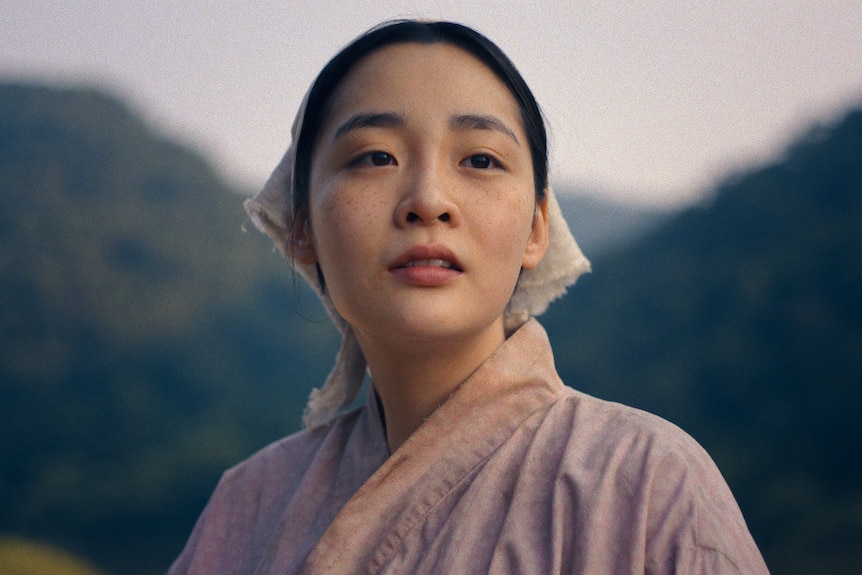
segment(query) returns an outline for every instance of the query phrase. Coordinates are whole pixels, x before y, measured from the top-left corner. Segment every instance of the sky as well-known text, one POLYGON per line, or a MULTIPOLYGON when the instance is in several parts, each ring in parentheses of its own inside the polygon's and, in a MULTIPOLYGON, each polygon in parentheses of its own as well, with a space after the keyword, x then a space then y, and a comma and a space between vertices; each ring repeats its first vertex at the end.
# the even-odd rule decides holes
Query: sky
POLYGON ((500 45, 523 74, 545 112, 551 139, 551 177, 557 188, 578 187, 617 201, 645 206, 675 207, 699 200, 726 174, 776 159, 782 150, 816 123, 832 123, 851 107, 862 105, 862 0, 572 1, 332 1, 228 2, 208 0, 92 1, 0 0, 0 78, 99 87, 122 98, 160 131, 202 152, 223 176, 251 191, 261 186, 289 144, 289 131, 300 100, 319 70, 339 48, 370 27, 386 19, 405 17, 455 20, 474 27, 500 45))

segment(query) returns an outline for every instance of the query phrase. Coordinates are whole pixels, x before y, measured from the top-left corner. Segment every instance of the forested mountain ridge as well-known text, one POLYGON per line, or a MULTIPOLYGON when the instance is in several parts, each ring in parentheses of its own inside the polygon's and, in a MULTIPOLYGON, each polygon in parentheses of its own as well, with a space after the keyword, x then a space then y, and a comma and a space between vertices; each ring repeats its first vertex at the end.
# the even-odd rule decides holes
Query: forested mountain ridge
POLYGON ((814 129, 789 149, 779 163, 729 178, 706 204, 691 208, 634 245, 595 263, 594 272, 544 319, 554 341, 558 369, 569 384, 596 395, 651 410, 682 426, 704 444, 727 477, 774 573, 852 573, 862 564, 862 399, 862 193, 862 111, 856 109, 834 127, 814 129))
MULTIPOLYGON (((294 279, 267 239, 250 228, 235 190, 230 190, 196 154, 159 136, 119 101, 94 91, 0 84, 0 411, 0 531, 45 539, 86 556, 112 573, 161 573, 182 544, 220 472, 266 443, 295 429, 309 388, 320 383, 331 364, 335 339, 322 311, 306 289, 293 290, 294 279)), ((727 179, 709 202, 673 217, 634 244, 617 244, 593 259, 593 270, 542 318, 551 335, 561 376, 570 386, 655 411, 690 431, 715 457, 734 490, 774 573, 852 573, 862 561, 862 490, 859 409, 862 213, 862 112, 855 111, 833 127, 814 130, 774 165, 727 179)))
POLYGON ((47 539, 89 556, 116 573, 160 572, 180 547, 221 471, 265 444, 297 428, 307 390, 295 381, 319 381, 326 373, 334 339, 326 322, 304 320, 297 311, 321 321, 323 312, 291 291, 292 276, 268 240, 254 230, 245 234, 241 197, 222 183, 196 154, 158 136, 120 102, 95 91, 2 85, 0 97, 0 383, 0 530, 47 539))

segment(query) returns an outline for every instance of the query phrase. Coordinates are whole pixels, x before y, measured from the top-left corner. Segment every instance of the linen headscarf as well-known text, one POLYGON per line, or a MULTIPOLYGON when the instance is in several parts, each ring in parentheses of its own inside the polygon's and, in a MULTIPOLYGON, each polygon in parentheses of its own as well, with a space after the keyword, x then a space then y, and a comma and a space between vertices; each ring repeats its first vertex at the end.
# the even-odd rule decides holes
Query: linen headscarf
MULTIPOLYGON (((364 381, 367 363, 352 327, 337 311, 329 295, 320 285, 315 264, 305 265, 296 261, 291 252, 290 241, 295 215, 293 209, 294 181, 293 174, 296 157, 296 147, 302 127, 308 95, 306 94, 292 126, 292 143, 260 192, 244 202, 245 209, 255 226, 270 237, 280 251, 318 295, 343 338, 332 370, 321 388, 312 390, 303 417, 304 424, 310 430, 330 423, 340 409, 353 402, 364 381)), ((539 315, 546 310, 550 302, 564 294, 580 275, 590 270, 589 262, 580 249, 570 231, 550 186, 547 191, 549 236, 547 251, 537 267, 522 270, 515 290, 504 313, 506 332, 513 331, 530 317, 539 315)))

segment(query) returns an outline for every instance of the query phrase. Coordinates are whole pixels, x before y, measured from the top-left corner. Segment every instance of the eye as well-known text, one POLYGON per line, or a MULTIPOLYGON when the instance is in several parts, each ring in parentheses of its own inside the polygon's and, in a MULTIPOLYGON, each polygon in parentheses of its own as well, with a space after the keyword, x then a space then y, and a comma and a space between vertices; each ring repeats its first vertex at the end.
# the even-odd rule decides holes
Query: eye
POLYGON ((462 161, 462 165, 475 169, 484 170, 501 167, 500 163, 493 157, 487 154, 475 154, 462 161))
POLYGON ((351 165, 354 166, 380 167, 390 165, 396 165, 395 158, 390 154, 385 152, 375 151, 363 155, 352 161, 351 165))

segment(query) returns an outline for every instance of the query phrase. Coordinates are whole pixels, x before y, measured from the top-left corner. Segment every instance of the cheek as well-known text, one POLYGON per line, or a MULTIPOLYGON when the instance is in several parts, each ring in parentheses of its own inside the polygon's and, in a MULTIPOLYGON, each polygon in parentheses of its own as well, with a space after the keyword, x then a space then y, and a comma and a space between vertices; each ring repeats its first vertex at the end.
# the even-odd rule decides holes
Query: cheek
POLYGON ((311 218, 315 244, 323 269, 332 265, 344 265, 344 260, 354 253, 365 251, 367 243, 373 237, 375 213, 379 215, 379 210, 369 199, 375 197, 368 191, 351 189, 346 190, 333 185, 312 191, 311 202, 311 218))
POLYGON ((489 246, 495 246, 500 250, 505 252, 505 257, 516 258, 520 259, 523 255, 532 227, 535 208, 535 203, 532 196, 528 198, 519 190, 513 190, 498 199, 499 205, 493 209, 477 209, 474 217, 478 217, 484 237, 483 241, 489 246))

